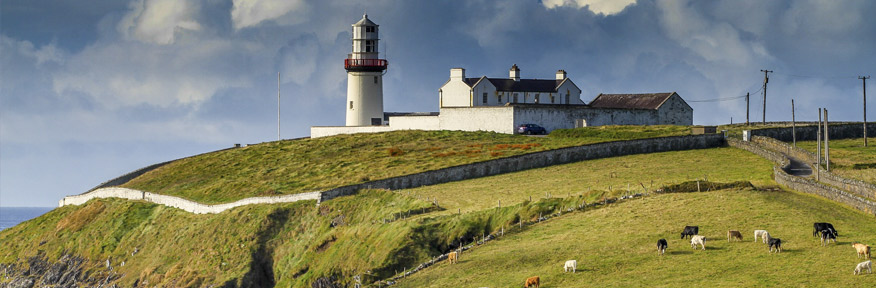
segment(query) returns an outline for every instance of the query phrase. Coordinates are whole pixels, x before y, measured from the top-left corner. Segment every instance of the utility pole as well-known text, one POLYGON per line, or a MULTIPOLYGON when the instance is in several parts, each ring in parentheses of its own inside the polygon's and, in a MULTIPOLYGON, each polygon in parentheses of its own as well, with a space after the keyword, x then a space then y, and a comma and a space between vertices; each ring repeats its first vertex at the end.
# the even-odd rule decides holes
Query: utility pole
POLYGON ((816 177, 816 181, 820 181, 820 171, 821 165, 820 167, 822 156, 821 149, 822 119, 822 108, 818 108, 818 112, 817 133, 817 152, 816 173, 817 171, 816 177))
POLYGON ((278 83, 277 88, 278 86, 277 97, 278 101, 277 112, 277 127, 278 141, 282 140, 281 139, 280 128, 280 101, 280 72, 278 72, 278 83))
POLYGON ((759 70, 765 74, 763 89, 763 114, 762 123, 765 124, 766 103, 767 89, 768 79, 768 73, 772 73, 774 71, 768 70, 759 70))
POLYGON ((795 114, 794 99, 791 99, 792 113, 792 130, 793 146, 796 147, 796 125, 795 114))
POLYGON ((867 120, 866 116, 867 112, 866 105, 866 80, 870 78, 870 76, 859 76, 858 79, 861 79, 863 83, 863 114, 864 112, 863 119, 863 129, 864 147, 868 147, 867 138, 867 120))
POLYGON ((749 109, 750 111, 749 99, 750 93, 747 92, 746 95, 745 99, 746 101, 746 126, 750 125, 749 118, 749 109))

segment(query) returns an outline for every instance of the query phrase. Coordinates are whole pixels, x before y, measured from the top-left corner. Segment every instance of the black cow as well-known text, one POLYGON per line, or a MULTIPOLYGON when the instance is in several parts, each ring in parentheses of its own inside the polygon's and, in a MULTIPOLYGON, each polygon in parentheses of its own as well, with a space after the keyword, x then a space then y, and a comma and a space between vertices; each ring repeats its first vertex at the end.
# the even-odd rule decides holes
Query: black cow
POLYGON ((686 236, 691 236, 698 235, 698 226, 685 226, 685 227, 682 233, 681 234, 681 239, 685 239, 686 236))
POLYGON ((826 223, 816 222, 818 223, 814 223, 814 229, 813 236, 818 236, 818 233, 822 231, 823 230, 828 230, 833 232, 834 236, 838 236, 838 233, 831 223, 826 223))
POLYGON ((836 237, 835 233, 831 230, 826 229, 820 231, 821 235, 821 238, 822 246, 826 246, 832 239, 835 244, 836 242, 836 237))
POLYGON ((781 252, 782 249, 781 244, 781 239, 777 238, 770 238, 769 241, 769 252, 772 252, 772 250, 775 246, 775 248, 777 252, 781 252))
POLYGON ((662 255, 665 253, 665 250, 668 246, 668 244, 666 240, 664 239, 659 239, 657 242, 657 249, 659 254, 662 255))

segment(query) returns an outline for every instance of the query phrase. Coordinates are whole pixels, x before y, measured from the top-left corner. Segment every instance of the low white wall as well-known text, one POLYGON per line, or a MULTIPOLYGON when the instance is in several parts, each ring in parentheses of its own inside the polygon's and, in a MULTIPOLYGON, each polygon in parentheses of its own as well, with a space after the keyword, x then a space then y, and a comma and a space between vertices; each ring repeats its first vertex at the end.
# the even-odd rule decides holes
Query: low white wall
POLYGON ((483 106, 485 107, 457 108, 451 108, 445 107, 441 109, 439 114, 441 130, 478 131, 489 131, 510 134, 514 134, 514 115, 512 106, 483 106))
POLYGON ((440 130, 439 121, 439 116, 390 116, 389 119, 389 123, 391 130, 440 130))
POLYGON ((369 133, 387 132, 393 130, 388 126, 311 126, 311 138, 315 138, 324 137, 342 134, 369 133))
POLYGON ((255 204, 271 204, 295 202, 305 200, 319 200, 322 192, 312 192, 289 195, 262 197, 254 197, 242 199, 234 202, 212 205, 207 205, 173 196, 163 195, 126 188, 112 187, 110 188, 103 188, 79 195, 72 196, 68 196, 59 201, 59 207, 67 205, 80 205, 85 203, 90 200, 97 198, 119 198, 133 200, 140 200, 176 208, 192 213, 199 214, 211 214, 220 213, 229 209, 241 206, 255 204))

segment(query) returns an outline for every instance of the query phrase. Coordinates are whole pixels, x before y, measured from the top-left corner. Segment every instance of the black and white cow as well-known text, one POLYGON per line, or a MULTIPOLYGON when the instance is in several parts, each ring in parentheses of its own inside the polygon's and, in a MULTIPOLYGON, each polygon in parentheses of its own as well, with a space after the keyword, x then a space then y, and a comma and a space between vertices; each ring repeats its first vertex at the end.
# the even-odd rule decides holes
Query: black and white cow
POLYGON ((825 229, 820 231, 821 235, 821 238, 822 246, 826 246, 832 239, 835 244, 836 242, 836 236, 832 230, 825 229))
POLYGON ((775 248, 777 252, 781 252, 782 249, 781 244, 781 239, 777 238, 769 238, 769 252, 772 252, 772 249, 775 248))
POLYGON ((657 242, 657 246, 658 254, 662 255, 664 254, 666 249, 668 246, 668 244, 666 240, 664 239, 659 239, 657 242))
POLYGON ((685 227, 682 233, 681 234, 681 239, 685 239, 687 235, 688 236, 692 236, 691 237, 698 234, 698 226, 685 226, 685 227))
POLYGON ((818 236, 818 233, 824 230, 828 230, 833 232, 831 233, 835 235, 833 236, 838 236, 838 233, 831 223, 827 223, 818 222, 814 223, 814 229, 813 236, 818 236))

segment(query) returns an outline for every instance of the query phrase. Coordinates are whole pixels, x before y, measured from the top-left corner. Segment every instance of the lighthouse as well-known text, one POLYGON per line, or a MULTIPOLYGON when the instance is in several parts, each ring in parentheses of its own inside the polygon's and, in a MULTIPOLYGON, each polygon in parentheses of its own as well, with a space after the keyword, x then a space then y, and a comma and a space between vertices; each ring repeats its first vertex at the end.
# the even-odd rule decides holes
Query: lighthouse
POLYGON ((366 13, 361 20, 352 25, 352 52, 345 60, 345 68, 348 75, 346 113, 346 126, 358 126, 383 125, 384 114, 383 107, 383 100, 382 77, 387 68, 387 61, 379 58, 378 32, 379 26, 370 20, 366 13))

